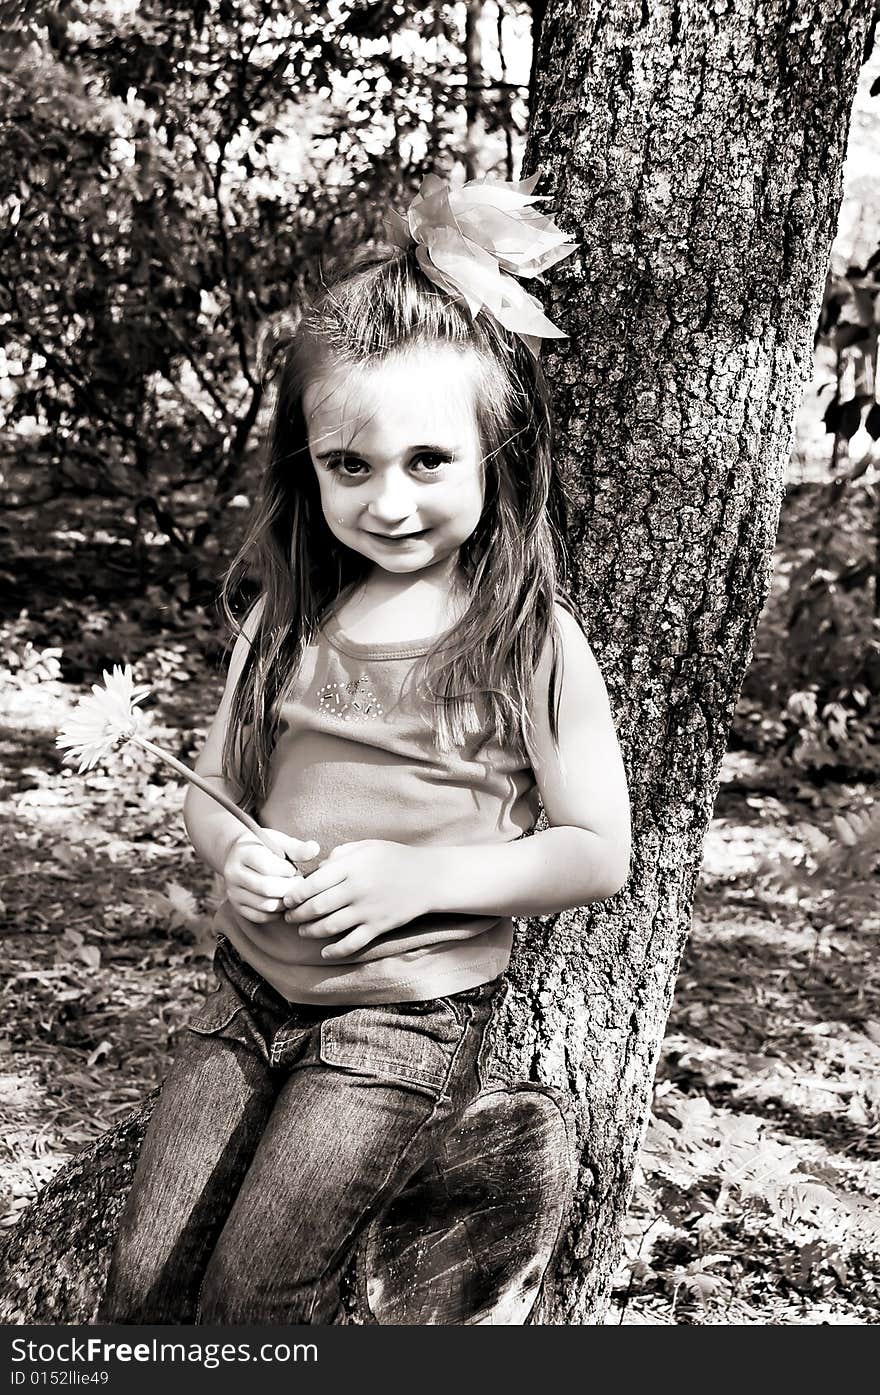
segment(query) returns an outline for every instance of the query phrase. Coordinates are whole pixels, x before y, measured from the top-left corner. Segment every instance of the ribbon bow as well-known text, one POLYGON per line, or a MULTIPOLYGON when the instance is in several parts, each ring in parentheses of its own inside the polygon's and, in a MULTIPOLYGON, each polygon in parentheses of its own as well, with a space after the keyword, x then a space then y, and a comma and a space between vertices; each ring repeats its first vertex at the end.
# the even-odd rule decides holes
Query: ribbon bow
POLYGON ((576 244, 533 206, 542 200, 532 192, 540 176, 537 172, 524 181, 473 180, 455 189, 435 175, 427 175, 404 216, 394 212, 390 226, 395 242, 406 247, 410 239, 416 243, 416 256, 423 273, 442 290, 466 303, 473 316, 484 306, 505 328, 519 335, 536 358, 542 338, 568 336, 545 315, 539 301, 525 290, 514 277, 534 278, 576 250, 576 244))

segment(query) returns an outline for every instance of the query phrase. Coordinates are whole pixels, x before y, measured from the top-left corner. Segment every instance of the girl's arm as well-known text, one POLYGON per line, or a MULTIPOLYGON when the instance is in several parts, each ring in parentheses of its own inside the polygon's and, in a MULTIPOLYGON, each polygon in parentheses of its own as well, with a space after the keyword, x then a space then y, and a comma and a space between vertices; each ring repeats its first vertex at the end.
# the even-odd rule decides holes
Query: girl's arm
MULTIPOLYGON (((203 778, 216 785, 236 803, 242 793, 223 776, 222 756, 234 689, 242 670, 258 624, 261 606, 259 601, 245 619, 231 656, 225 687, 220 703, 194 768, 203 778)), ((244 833, 241 823, 194 786, 188 786, 184 804, 184 821, 189 838, 198 856, 221 875, 231 845, 244 833)))
POLYGON ((559 713, 559 749, 551 738, 547 705, 551 656, 548 642, 535 678, 532 716, 536 730, 529 752, 550 829, 508 844, 424 849, 432 909, 460 913, 529 916, 551 914, 610 897, 623 887, 629 875, 631 824, 627 782, 605 684, 589 644, 575 617, 559 605, 555 607, 563 659, 559 713))
MULTIPOLYGON (((317 854, 317 844, 292 838, 278 830, 266 830, 279 850, 275 856, 232 815, 194 786, 188 786, 184 805, 184 822, 191 842, 198 856, 225 880, 227 893, 240 914, 255 922, 265 921, 283 907, 282 898, 299 872, 285 857, 307 859, 317 854)), ((224 777, 222 757, 234 689, 242 669, 259 620, 261 605, 259 601, 246 618, 232 654, 224 693, 202 750, 195 764, 195 770, 237 802, 241 792, 224 777)))

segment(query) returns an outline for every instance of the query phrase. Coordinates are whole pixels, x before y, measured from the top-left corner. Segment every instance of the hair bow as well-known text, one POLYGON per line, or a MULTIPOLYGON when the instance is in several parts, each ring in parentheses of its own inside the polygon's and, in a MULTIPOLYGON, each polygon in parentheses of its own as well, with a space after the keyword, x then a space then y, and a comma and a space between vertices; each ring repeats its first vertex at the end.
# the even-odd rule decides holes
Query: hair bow
POLYGON ((523 181, 473 180, 456 189, 433 174, 425 177, 405 216, 394 213, 390 230, 400 246, 415 241, 418 264, 432 282, 455 298, 464 301, 474 316, 484 307, 507 329, 519 335, 536 358, 543 338, 568 336, 544 314, 541 303, 513 278, 534 278, 576 250, 576 244, 533 205, 543 200, 532 192, 540 176, 539 171, 523 181))

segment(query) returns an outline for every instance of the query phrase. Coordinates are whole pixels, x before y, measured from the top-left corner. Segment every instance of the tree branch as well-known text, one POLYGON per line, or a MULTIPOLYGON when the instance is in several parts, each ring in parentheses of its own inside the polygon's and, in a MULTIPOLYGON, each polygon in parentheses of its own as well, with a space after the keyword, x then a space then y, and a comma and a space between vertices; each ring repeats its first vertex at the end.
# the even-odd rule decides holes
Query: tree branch
POLYGON ((209 182, 214 200, 218 237, 232 316, 231 331, 236 346, 243 375, 250 386, 255 389, 258 383, 251 371, 242 314, 235 288, 231 254, 226 223, 226 212, 221 193, 222 175, 222 162, 225 152, 225 145, 220 147, 221 153, 216 169, 212 168, 195 139, 191 135, 196 161, 201 167, 209 182))

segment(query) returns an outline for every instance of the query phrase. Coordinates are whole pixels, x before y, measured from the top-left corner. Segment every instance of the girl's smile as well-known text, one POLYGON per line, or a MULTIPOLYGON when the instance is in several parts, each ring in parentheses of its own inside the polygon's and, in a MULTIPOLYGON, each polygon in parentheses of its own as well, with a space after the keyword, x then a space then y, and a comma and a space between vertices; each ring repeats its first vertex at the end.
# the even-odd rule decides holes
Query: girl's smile
POLYGON ((415 532, 399 535, 387 535, 379 533, 371 533, 371 536, 375 537, 384 543, 405 543, 425 536, 429 530, 424 529, 415 532))
POLYGON ((309 432, 309 449, 319 483, 324 518, 338 540, 376 563, 384 571, 407 576, 454 561, 463 542, 473 533, 482 513, 484 497, 482 454, 474 399, 481 366, 474 351, 435 345, 397 354, 369 367, 333 366, 306 390, 303 401, 309 432))

